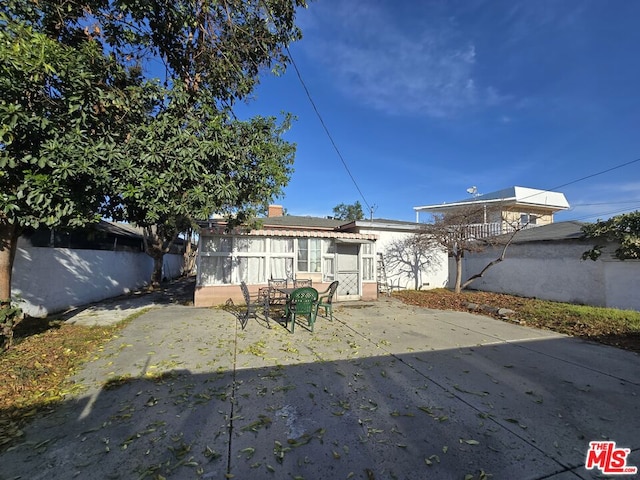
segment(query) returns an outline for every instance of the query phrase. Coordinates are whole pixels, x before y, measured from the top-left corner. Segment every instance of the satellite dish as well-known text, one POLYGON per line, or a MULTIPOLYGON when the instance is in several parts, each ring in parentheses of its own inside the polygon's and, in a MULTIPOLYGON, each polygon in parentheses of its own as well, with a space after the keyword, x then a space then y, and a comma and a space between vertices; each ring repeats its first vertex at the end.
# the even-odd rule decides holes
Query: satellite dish
POLYGON ((466 189, 466 191, 470 194, 475 196, 477 193, 477 188, 476 186, 472 186, 472 187, 466 189))

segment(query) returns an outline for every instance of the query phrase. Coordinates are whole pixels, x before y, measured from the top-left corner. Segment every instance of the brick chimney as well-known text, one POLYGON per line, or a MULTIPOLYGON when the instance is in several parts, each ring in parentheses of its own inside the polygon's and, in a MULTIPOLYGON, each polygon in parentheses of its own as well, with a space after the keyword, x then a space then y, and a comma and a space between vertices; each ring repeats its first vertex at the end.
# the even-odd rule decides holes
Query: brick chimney
POLYGON ((274 217, 282 217, 283 215, 283 206, 279 205, 269 205, 268 210, 268 216, 269 218, 274 217))

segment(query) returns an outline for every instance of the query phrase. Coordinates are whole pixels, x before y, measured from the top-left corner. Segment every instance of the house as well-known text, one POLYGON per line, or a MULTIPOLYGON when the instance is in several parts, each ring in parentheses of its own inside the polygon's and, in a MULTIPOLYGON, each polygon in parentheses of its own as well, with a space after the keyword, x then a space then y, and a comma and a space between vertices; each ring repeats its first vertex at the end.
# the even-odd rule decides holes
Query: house
POLYGON ((420 212, 436 215, 465 210, 475 217, 470 226, 476 237, 481 237, 497 235, 524 228, 545 225, 553 223, 555 212, 569 209, 569 205, 563 193, 517 186, 513 186, 499 191, 481 195, 475 194, 475 186, 469 190, 473 197, 453 202, 413 207, 416 213, 416 222, 420 221, 420 212))
MULTIPOLYGON (((612 255, 618 245, 603 238, 585 240, 581 229, 583 222, 567 221, 519 231, 514 236, 503 261, 489 269, 484 276, 474 281, 470 288, 486 291, 578 304, 640 310, 640 298, 637 294, 640 289, 640 260, 619 261, 612 255), (605 253, 597 261, 581 260, 582 254, 597 244, 605 246, 605 253)), ((489 246, 481 252, 468 252, 463 265, 463 280, 479 272, 489 263, 500 256, 503 246, 489 246)), ((454 276, 456 269, 450 268, 454 276)))
POLYGON ((229 299, 238 302, 242 301, 240 282, 245 281, 253 294, 266 285, 271 278, 303 278, 312 280, 314 288, 323 291, 334 279, 340 282, 336 295, 336 301, 377 299, 380 276, 383 270, 394 286, 403 287, 415 285, 416 281, 411 275, 419 277, 418 286, 442 286, 446 280, 446 254, 439 259, 441 267, 430 266, 421 270, 415 268, 410 274, 395 269, 382 270, 385 250, 395 239, 413 234, 419 226, 415 223, 389 220, 373 220, 345 221, 328 218, 283 215, 283 206, 271 205, 267 217, 260 219, 262 227, 251 230, 238 228, 228 232, 224 221, 213 219, 201 223, 197 265, 198 273, 194 300, 195 306, 210 306, 223 304, 229 299))

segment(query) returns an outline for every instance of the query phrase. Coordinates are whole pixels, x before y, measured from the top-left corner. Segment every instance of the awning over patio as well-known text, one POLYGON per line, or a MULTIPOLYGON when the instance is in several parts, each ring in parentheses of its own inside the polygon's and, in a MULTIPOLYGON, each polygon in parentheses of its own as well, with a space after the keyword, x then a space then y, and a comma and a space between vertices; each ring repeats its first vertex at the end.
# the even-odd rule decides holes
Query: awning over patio
POLYGON ((204 236, 211 235, 222 235, 227 234, 241 236, 274 237, 320 238, 335 239, 337 243, 352 243, 361 244, 372 243, 377 240, 377 235, 371 234, 350 233, 330 231, 302 230, 258 229, 249 231, 238 229, 227 233, 223 228, 214 228, 203 228, 200 233, 204 236))

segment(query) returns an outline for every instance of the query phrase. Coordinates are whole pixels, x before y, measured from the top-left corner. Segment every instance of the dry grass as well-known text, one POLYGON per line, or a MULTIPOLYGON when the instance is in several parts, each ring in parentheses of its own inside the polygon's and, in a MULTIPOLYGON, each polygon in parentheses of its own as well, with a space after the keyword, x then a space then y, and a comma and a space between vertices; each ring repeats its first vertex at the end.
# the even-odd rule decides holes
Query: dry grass
POLYGON ((50 409, 78 387, 68 380, 69 376, 101 346, 113 337, 123 324, 113 327, 85 327, 33 319, 18 326, 14 346, 0 355, 0 450, 5 448, 22 435, 21 428, 34 415, 50 409))

